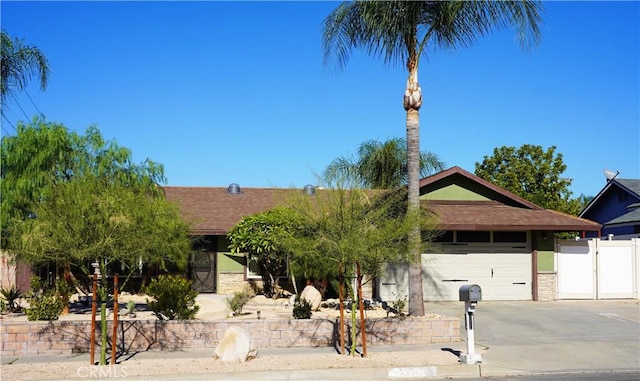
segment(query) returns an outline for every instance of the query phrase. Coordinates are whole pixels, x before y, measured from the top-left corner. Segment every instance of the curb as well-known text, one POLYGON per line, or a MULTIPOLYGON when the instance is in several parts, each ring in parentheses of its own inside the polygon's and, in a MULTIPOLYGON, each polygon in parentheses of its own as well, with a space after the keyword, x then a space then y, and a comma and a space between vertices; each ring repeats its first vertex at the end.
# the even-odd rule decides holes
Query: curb
MULTIPOLYGON (((446 365, 442 366, 409 367, 395 368, 340 368, 297 370, 282 370, 235 372, 205 373, 193 374, 175 374, 125 377, 129 380, 150 381, 167 381, 171 380, 190 381, 222 380, 227 381, 304 381, 359 381, 363 380, 372 381, 394 380, 403 381, 431 379, 468 378, 476 378, 480 376, 480 367, 476 365, 446 365)), ((64 381, 61 379, 49 381, 64 381)))

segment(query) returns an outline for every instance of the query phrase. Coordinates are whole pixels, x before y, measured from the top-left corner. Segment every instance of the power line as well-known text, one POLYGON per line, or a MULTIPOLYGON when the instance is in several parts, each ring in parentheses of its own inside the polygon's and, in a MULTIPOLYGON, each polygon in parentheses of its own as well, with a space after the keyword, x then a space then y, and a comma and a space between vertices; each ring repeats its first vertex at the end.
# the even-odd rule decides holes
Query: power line
MULTIPOLYGON (((17 132, 17 129, 15 127, 4 114, 5 113, 0 113, 2 114, 2 118, 4 118, 9 125, 13 128, 14 132, 18 133, 17 132)), ((7 135, 11 134, 4 128, 4 125, 2 125, 2 130, 4 130, 7 134, 7 135)))
POLYGON ((5 133, 5 135, 10 135, 12 134, 3 127, 5 126, 1 126, 2 131, 6 132, 5 133))
POLYGON ((40 116, 44 117, 45 115, 41 112, 32 99, 29 94, 25 88, 24 92, 27 96, 29 99, 31 103, 37 111, 40 116))
POLYGON ((27 121, 30 119, 29 117, 19 103, 15 95, 11 94, 11 95, 15 102, 23 113, 24 114, 27 121))

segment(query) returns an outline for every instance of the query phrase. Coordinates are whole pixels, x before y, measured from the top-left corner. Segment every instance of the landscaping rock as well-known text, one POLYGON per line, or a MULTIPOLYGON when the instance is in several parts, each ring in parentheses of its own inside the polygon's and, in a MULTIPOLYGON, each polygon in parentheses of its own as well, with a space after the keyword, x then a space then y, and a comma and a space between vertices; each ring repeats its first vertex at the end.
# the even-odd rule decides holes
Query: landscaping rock
POLYGON ((196 298, 196 304, 201 307, 196 315, 196 319, 223 319, 228 317, 231 315, 231 311, 226 299, 225 295, 211 294, 199 294, 196 298))
POLYGON ((225 332, 221 341, 216 348, 213 357, 215 359, 219 359, 226 362, 234 361, 237 362, 244 362, 257 357, 258 353, 248 331, 240 327, 230 326, 225 332))
POLYGON ((318 311, 320 307, 322 300, 322 295, 315 287, 311 285, 307 285, 303 290, 300 295, 300 297, 307 300, 311 305, 312 311, 318 311))

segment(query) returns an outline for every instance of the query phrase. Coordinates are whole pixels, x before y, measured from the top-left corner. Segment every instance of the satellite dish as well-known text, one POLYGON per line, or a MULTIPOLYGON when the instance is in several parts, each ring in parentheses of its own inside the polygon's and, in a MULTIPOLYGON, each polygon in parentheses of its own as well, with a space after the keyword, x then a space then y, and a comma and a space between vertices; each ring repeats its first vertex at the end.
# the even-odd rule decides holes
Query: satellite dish
POLYGON ((610 181, 616 178, 619 173, 619 171, 616 171, 615 174, 612 170, 606 169, 603 170, 603 171, 605 178, 606 176, 607 181, 610 181))

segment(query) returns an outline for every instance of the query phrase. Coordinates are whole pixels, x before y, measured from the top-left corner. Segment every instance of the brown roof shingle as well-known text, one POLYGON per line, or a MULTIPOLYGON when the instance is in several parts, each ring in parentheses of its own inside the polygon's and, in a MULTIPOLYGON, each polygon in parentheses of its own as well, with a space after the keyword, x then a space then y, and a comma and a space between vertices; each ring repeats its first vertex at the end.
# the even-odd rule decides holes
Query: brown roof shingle
POLYGON ((600 224, 584 219, 554 211, 542 209, 532 209, 505 205, 495 201, 458 201, 454 202, 434 201, 422 201, 423 206, 439 217, 439 228, 443 230, 488 231, 517 231, 540 230, 563 231, 596 231, 600 229, 600 224))
MULTIPOLYGON (((453 168, 425 178, 420 181, 421 188, 437 187, 439 182, 453 180, 455 176, 461 176, 490 191, 489 194, 497 195, 497 200, 488 201, 428 200, 421 201, 423 207, 438 215, 441 230, 492 231, 516 231, 539 230, 566 231, 598 231, 602 225, 592 221, 553 211, 544 209, 466 171, 458 167, 453 168)), ((279 205, 284 205, 292 192, 304 192, 300 188, 242 188, 241 194, 231 194, 225 187, 189 187, 167 186, 163 187, 167 199, 178 204, 185 218, 192 223, 192 233, 198 235, 223 235, 230 231, 243 217, 268 210, 279 205)))
POLYGON ((287 193, 293 191, 302 191, 297 189, 259 188, 242 188, 241 194, 232 194, 222 187, 189 187, 168 186, 163 187, 167 200, 178 204, 186 220, 192 223, 192 233, 202 235, 224 235, 244 217, 253 214, 263 212, 284 202, 287 193))

